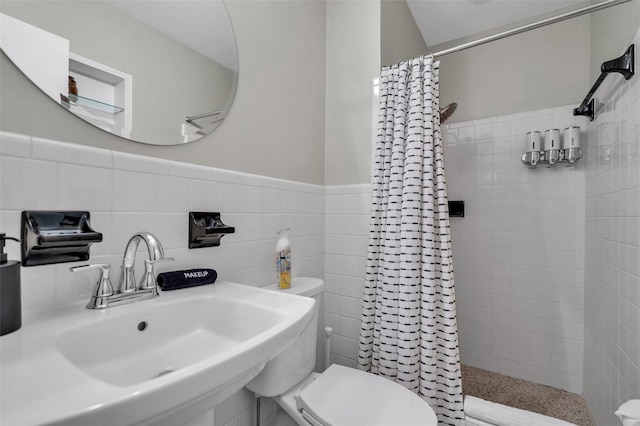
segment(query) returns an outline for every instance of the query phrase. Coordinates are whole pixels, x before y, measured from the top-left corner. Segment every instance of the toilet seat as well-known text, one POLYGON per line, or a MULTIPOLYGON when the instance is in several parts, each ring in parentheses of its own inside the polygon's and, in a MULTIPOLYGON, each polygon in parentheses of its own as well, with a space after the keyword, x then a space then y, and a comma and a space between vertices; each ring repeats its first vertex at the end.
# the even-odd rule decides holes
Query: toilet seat
POLYGON ((334 364, 301 391, 296 398, 296 404, 302 415, 310 424, 317 426, 350 426, 363 425, 370 426, 408 425, 437 426, 437 417, 428 404, 417 395, 400 385, 380 376, 334 364))

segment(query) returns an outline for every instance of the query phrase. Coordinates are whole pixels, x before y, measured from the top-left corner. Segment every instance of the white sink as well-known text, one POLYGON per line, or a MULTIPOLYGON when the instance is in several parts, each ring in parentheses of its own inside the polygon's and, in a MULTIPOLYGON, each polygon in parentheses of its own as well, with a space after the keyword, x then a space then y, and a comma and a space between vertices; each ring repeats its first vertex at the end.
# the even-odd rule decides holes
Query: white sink
POLYGON ((189 407, 211 408, 252 379, 268 361, 294 340, 313 316, 314 300, 227 282, 219 282, 213 285, 162 293, 159 298, 100 311, 84 309, 84 302, 56 310, 24 315, 22 329, 0 338, 0 424, 14 425, 31 424, 85 424, 115 425, 151 423, 183 411, 189 407))
POLYGON ((106 318, 63 331, 53 338, 54 346, 72 363, 82 370, 99 379, 116 386, 128 386, 154 379, 215 356, 220 356, 247 341, 273 328, 287 318, 287 312, 270 309, 265 305, 256 306, 239 299, 231 299, 211 296, 203 298, 195 298, 162 304, 151 309, 106 318))

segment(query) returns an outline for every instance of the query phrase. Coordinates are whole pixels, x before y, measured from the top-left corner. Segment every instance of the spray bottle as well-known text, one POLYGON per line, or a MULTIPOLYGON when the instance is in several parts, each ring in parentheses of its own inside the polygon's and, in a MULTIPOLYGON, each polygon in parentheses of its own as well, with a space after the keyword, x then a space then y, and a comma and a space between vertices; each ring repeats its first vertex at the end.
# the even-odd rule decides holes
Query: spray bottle
POLYGON ((276 266, 278 278, 278 287, 281 289, 287 289, 291 287, 291 249, 288 234, 289 228, 285 228, 278 232, 279 239, 278 239, 276 247, 276 266))

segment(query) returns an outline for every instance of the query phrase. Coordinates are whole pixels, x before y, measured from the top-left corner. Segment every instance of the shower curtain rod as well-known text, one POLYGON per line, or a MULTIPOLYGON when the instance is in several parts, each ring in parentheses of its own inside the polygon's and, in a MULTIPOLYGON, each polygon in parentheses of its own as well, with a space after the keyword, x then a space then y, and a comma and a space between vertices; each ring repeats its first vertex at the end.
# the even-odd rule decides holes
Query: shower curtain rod
POLYGON ((545 19, 482 38, 431 54, 434 58, 457 52, 464 50, 514 35, 549 25, 555 23, 586 14, 631 1, 632 0, 608 0, 578 9, 545 19))

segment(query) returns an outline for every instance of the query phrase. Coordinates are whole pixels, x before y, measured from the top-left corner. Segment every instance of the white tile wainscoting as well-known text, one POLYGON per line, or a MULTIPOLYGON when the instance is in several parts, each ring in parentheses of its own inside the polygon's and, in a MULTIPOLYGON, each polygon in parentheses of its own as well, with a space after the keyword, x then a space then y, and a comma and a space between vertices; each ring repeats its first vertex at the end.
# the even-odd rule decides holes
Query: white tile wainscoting
MULTIPOLYGON (((1 181, 0 228, 9 235, 19 236, 21 210, 90 210, 92 227, 103 234, 103 242, 92 245, 90 262, 112 263, 112 276, 117 272, 127 241, 136 231, 145 230, 156 235, 175 262, 162 265, 162 270, 196 267, 214 267, 222 279, 259 286, 275 282, 275 249, 278 229, 290 227, 293 248, 293 276, 322 276, 324 268, 324 187, 235 172, 12 134, 2 133, 0 137, 1 181), (188 249, 188 211, 219 211, 223 222, 236 228, 236 232, 222 238, 220 247, 188 249)), ((23 268, 23 306, 26 310, 60 305, 88 297, 93 284, 90 277, 69 273, 69 263, 23 268)), ((14 244, 8 246, 10 258, 19 258, 19 248, 14 244)))
POLYGON ((325 261, 325 325, 334 328, 331 340, 331 362, 353 367, 357 366, 357 355, 365 271, 368 245, 368 238, 371 202, 371 185, 327 186, 326 191, 325 261))

